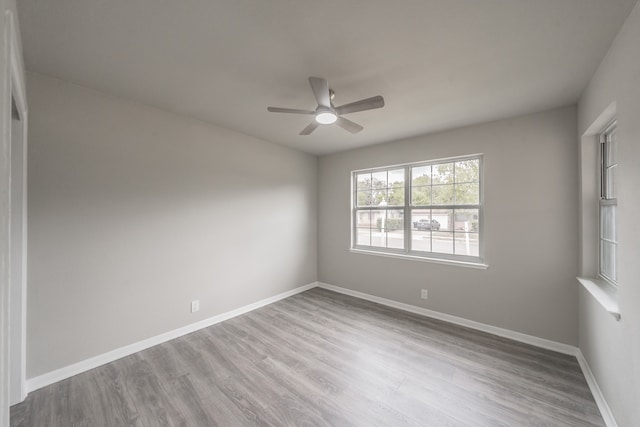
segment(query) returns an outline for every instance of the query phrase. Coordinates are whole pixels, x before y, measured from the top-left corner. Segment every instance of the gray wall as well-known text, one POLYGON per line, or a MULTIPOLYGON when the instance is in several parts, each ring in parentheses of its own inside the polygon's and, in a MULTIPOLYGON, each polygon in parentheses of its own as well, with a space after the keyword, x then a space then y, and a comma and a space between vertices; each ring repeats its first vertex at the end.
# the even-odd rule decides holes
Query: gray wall
POLYGON ((28 379, 32 377, 242 306, 317 280, 317 159, 309 155, 174 114, 147 107, 39 75, 29 74, 27 83, 31 117, 29 141, 29 198, 28 379), (200 299, 201 312, 190 314, 190 300, 200 299))
POLYGON ((577 288, 576 279, 578 259, 577 214, 578 189, 576 114, 574 106, 541 113, 462 128, 455 130, 321 157, 319 163, 319 252, 318 271, 319 281, 539 337, 573 345, 577 344, 577 288), (455 156, 475 153, 484 153, 485 235, 485 259, 490 268, 483 270, 360 254, 350 252, 350 170, 455 156), (429 289, 429 300, 420 300, 420 288, 429 289))
POLYGON ((619 240, 618 279, 619 285, 618 296, 622 319, 617 323, 584 289, 580 291, 579 306, 580 326, 579 345, 617 421, 620 426, 636 426, 640 417, 640 315, 640 230, 638 226, 640 214, 640 113, 640 5, 637 3, 580 100, 578 110, 579 135, 583 134, 611 103, 616 102, 618 123, 619 157, 618 236, 619 240))

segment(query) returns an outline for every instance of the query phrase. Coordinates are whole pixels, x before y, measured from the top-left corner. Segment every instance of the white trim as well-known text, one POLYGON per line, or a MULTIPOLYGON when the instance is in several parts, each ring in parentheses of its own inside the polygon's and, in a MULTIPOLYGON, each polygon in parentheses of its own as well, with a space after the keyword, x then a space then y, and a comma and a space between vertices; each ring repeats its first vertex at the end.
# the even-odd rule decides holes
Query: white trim
POLYGON ((476 158, 480 157, 484 155, 483 153, 475 153, 473 154, 463 155, 427 160, 404 163, 395 164, 391 165, 379 166, 371 168, 357 169, 352 171, 352 173, 369 172, 375 172, 382 171, 390 169, 404 167, 409 166, 426 165, 430 165, 442 163, 459 161, 463 160, 476 158))
POLYGON ((27 380, 27 390, 31 392, 54 383, 114 361, 124 357, 168 341, 241 315, 270 304, 316 287, 318 282, 308 284, 247 305, 177 329, 122 347, 50 372, 31 378, 27 380))
POLYGON ((523 343, 569 355, 576 355, 578 349, 574 346, 529 335, 490 325, 451 315, 415 306, 345 288, 340 287, 321 282, 318 282, 318 286, 322 288, 384 305, 413 313, 440 320, 507 338, 523 343))
MULTIPOLYGON (((27 397, 26 376, 26 361, 27 281, 27 205, 28 197, 27 193, 28 111, 26 92, 24 67, 22 59, 17 24, 18 20, 11 9, 6 9, 5 16, 7 27, 7 80, 4 84, 8 95, 8 118, 9 136, 12 132, 11 103, 14 99, 19 114, 22 126, 21 132, 22 156, 22 224, 21 283, 18 297, 12 296, 10 304, 19 302, 19 318, 10 315, 10 329, 19 328, 19 342, 11 338, 14 334, 10 334, 10 346, 18 346, 19 362, 10 361, 10 378, 18 378, 18 385, 10 384, 10 404, 20 403, 27 397)), ((12 135, 9 142, 10 146, 14 143, 12 135)), ((15 352, 10 350, 11 355, 15 352)))
POLYGON ((585 358, 580 349, 575 349, 577 350, 575 355, 584 375, 593 396, 607 427, 619 427, 608 404, 585 358))
POLYGON ((577 277, 578 282, 587 290, 601 306, 619 322, 621 318, 621 313, 617 299, 617 289, 605 281, 601 279, 581 277, 577 277))
POLYGON ((489 266, 487 264, 465 261, 454 260, 452 259, 417 256, 406 254, 379 251, 356 248, 351 248, 349 252, 360 254, 372 255, 400 259, 425 262, 448 265, 478 269, 486 270, 489 266))
POLYGON ((591 124, 583 134, 582 137, 596 135, 600 133, 610 122, 614 120, 617 114, 617 102, 613 100, 591 124))

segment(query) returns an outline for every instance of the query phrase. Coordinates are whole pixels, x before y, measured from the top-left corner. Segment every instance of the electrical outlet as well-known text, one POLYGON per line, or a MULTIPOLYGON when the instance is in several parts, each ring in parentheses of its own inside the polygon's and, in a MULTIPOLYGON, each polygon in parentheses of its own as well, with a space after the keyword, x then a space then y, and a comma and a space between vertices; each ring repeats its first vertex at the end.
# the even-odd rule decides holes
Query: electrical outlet
POLYGON ((421 292, 421 299, 422 299, 426 300, 428 297, 428 290, 426 289, 422 289, 421 292))
POLYGON ((195 312, 199 311, 199 300, 195 300, 191 302, 191 313, 195 313, 195 312))

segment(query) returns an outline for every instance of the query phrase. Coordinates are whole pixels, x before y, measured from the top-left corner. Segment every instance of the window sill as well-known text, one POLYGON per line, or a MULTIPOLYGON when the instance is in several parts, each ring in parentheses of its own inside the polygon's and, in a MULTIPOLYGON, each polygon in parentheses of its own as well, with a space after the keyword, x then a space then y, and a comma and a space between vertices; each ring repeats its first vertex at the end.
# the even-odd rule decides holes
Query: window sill
POLYGON ((487 270, 489 265, 482 263, 478 263, 467 261, 450 260, 438 258, 431 258, 408 255, 374 251, 351 248, 350 252, 354 253, 386 257, 407 260, 426 262, 456 266, 469 268, 480 269, 487 270))
POLYGON ((619 307, 617 296, 617 290, 611 285, 601 279, 593 278, 577 277, 577 279, 582 286, 587 290, 604 309, 618 321, 621 319, 621 313, 619 307))

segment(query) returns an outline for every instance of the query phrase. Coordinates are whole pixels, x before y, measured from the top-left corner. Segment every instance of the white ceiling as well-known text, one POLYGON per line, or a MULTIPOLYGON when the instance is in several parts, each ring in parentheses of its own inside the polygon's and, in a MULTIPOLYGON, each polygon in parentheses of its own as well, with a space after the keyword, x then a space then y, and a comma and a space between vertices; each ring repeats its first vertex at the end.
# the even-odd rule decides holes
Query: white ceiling
POLYGON ((17 0, 27 69, 220 125, 259 138, 319 155, 575 103, 636 1, 631 0, 295 0, 17 0), (347 115, 366 129, 355 136, 335 126, 322 126, 310 136, 297 135, 312 120, 309 116, 267 113, 266 106, 314 109, 316 104, 306 77, 325 77, 336 92, 336 106, 376 95, 383 95, 387 105, 381 109, 347 115))

